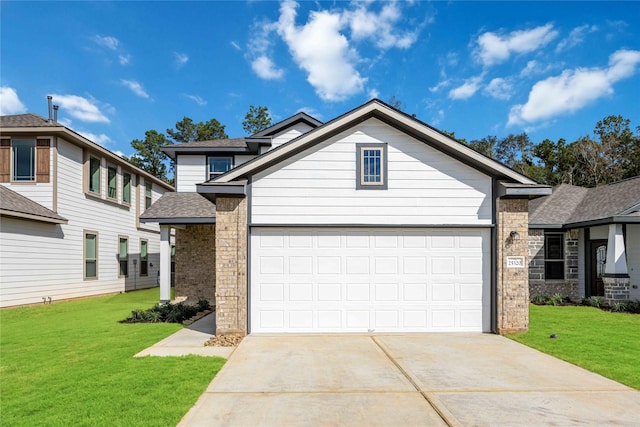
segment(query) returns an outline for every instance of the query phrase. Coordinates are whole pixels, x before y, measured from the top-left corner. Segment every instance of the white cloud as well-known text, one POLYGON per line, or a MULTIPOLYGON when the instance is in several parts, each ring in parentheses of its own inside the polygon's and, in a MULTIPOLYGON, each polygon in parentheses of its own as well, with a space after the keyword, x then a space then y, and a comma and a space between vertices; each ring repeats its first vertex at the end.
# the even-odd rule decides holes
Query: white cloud
POLYGON ((513 86, 509 80, 502 78, 495 78, 484 88, 484 93, 492 97, 497 99, 506 100, 510 99, 513 93, 513 86))
POLYGON ((251 63, 251 66, 254 72, 261 78, 267 80, 279 79, 283 77, 285 71, 275 65, 272 60, 265 55, 261 55, 253 60, 251 63))
POLYGON ((564 39, 560 41, 556 47, 555 51, 558 52, 569 49, 583 43, 585 38, 588 33, 594 32, 598 30, 597 26, 593 25, 583 25, 573 29, 568 36, 564 39))
POLYGON ((199 96, 195 95, 187 95, 189 94, 185 95, 185 96, 193 101, 200 106, 205 106, 207 105, 207 101, 199 96))
POLYGON ((429 86, 429 91, 433 93, 437 92, 446 87, 450 85, 451 81, 448 79, 441 81, 434 86, 430 87, 429 86))
POLYGON ((380 93, 377 89, 373 88, 369 90, 368 93, 369 98, 379 98, 380 94, 380 93))
POLYGON ((4 87, 0 87, 0 115, 9 115, 25 113, 27 109, 25 105, 21 101, 19 98, 16 90, 10 87, 2 86, 4 87))
POLYGON ((96 134, 89 132, 78 130, 77 132, 83 136, 91 141, 100 145, 103 146, 107 145, 108 143, 112 141, 110 137, 103 133, 101 134, 96 134))
POLYGON ((144 88, 139 82, 132 80, 127 80, 123 79, 122 78, 121 83, 128 88, 135 94, 140 97, 147 99, 151 97, 149 95, 144 88))
POLYGON ((451 99, 457 100, 462 99, 467 99, 473 96, 478 90, 482 81, 483 77, 482 75, 467 79, 463 84, 457 87, 450 90, 448 96, 451 99))
POLYGON ((177 67, 180 68, 186 64, 189 60, 189 56, 188 55, 184 53, 175 52, 173 53, 176 64, 177 67))
POLYGON ((440 109, 439 109, 436 114, 436 115, 431 118, 430 123, 433 126, 437 126, 441 123, 444 118, 445 115, 444 110, 440 109))
POLYGON ((116 155, 124 158, 127 157, 123 152, 119 150, 117 150, 113 151, 114 155, 115 153, 116 155))
POLYGON ((280 18, 277 24, 277 32, 287 44, 296 63, 307 72, 307 80, 315 89, 320 98, 327 101, 340 101, 362 91, 367 79, 361 76, 354 66, 359 61, 356 51, 350 47, 347 39, 340 31, 343 25, 340 14, 326 11, 317 11, 310 14, 309 20, 304 26, 296 26, 295 22, 297 3, 291 0, 286 0, 281 4, 280 13, 280 18))
POLYGON ((99 45, 115 51, 118 50, 119 45, 119 41, 117 38, 110 36, 104 36, 96 35, 92 38, 94 42, 99 45))
POLYGON ((371 39, 378 48, 385 49, 394 47, 406 49, 411 46, 417 40, 418 30, 400 32, 395 27, 402 17, 398 4, 394 2, 385 4, 378 14, 367 9, 368 4, 364 2, 356 3, 356 9, 352 11, 346 11, 343 15, 347 22, 351 31, 352 38, 357 41, 367 39, 371 39))
POLYGON ((126 54, 120 54, 118 57, 119 63, 122 65, 128 65, 130 61, 131 57, 130 55, 126 54))
POLYGON ((528 30, 514 31, 505 35, 501 35, 491 32, 486 32, 480 35, 477 40, 477 46, 475 52, 476 57, 483 65, 488 66, 504 62, 513 54, 519 54, 532 52, 546 45, 558 35, 558 34, 551 23, 528 30))
POLYGON ((91 100, 77 95, 67 95, 53 94, 53 103, 61 106, 61 112, 68 113, 70 116, 82 121, 89 122, 94 122, 109 123, 110 121, 100 110, 96 104, 96 101, 92 99, 91 100))
POLYGON ((240 46, 237 42, 233 41, 230 42, 230 43, 232 47, 234 47, 236 50, 241 51, 241 47, 240 46))
POLYGON ((532 87, 526 103, 513 106, 510 111, 508 125, 531 123, 549 119, 556 115, 569 113, 579 110, 599 98, 610 95, 614 92, 612 85, 618 81, 631 76, 636 73, 636 68, 640 61, 640 51, 626 50, 618 50, 609 57, 609 66, 602 68, 580 68, 564 71, 558 76, 554 76, 538 82, 532 87))
POLYGON ((296 114, 300 112, 303 112, 317 119, 318 120, 322 120, 322 114, 312 107, 305 106, 298 109, 295 113, 296 114))

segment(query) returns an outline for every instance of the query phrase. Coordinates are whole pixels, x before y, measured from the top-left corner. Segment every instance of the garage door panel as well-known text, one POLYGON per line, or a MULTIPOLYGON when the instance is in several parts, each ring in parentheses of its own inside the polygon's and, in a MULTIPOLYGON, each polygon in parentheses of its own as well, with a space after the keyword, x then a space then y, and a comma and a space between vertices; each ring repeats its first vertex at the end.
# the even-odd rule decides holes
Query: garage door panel
POLYGON ((489 331, 489 230, 401 230, 251 229, 251 332, 282 332, 453 331, 489 331))

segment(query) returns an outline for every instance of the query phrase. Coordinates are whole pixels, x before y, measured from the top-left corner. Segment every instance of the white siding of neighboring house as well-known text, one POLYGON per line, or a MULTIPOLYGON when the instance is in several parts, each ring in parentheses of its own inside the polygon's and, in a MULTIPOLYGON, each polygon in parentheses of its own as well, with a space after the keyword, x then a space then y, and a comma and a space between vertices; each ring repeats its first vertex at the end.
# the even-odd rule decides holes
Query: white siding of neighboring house
POLYGON ((318 145, 288 160, 284 163, 260 173, 254 179, 252 186, 251 223, 256 224, 371 224, 416 225, 471 224, 490 225, 492 221, 491 196, 492 178, 476 170, 376 119, 369 120, 318 145), (356 143, 381 143, 388 143, 388 190, 356 190, 356 143))
POLYGON ((204 183, 207 179, 207 164, 205 155, 178 155, 176 165, 176 192, 196 192, 196 184, 204 183))
MULTIPOLYGON (((42 297, 50 297, 55 300, 102 294, 155 286, 159 264, 159 228, 157 224, 145 225, 143 229, 137 227, 136 199, 141 202, 141 213, 144 209, 144 186, 142 180, 139 186, 134 185, 136 175, 133 169, 126 171, 132 174, 131 206, 99 199, 84 194, 83 149, 59 139, 58 174, 58 213, 68 220, 68 224, 57 225, 4 217, 0 223, 1 244, 0 249, 0 281, 1 285, 0 306, 7 306, 42 302, 42 297), (98 280, 83 280, 84 259, 83 246, 84 230, 98 232, 98 280), (127 236, 129 243, 129 278, 119 278, 118 245, 120 236, 127 236), (149 274, 145 277, 139 277, 140 261, 137 266, 137 275, 134 275, 133 258, 139 259, 140 241, 143 237, 149 241, 149 274), (142 191, 141 197, 137 198, 136 191, 142 191)), ((163 188, 154 183, 154 201, 159 198, 163 188)), ((118 201, 122 196, 122 176, 118 175, 118 201)), ((102 191, 106 191, 106 168, 102 172, 103 182, 102 191)))
POLYGON ((626 248, 628 269, 631 281, 630 295, 630 299, 634 300, 636 299, 640 299, 640 224, 627 224, 626 229, 626 248))
POLYGON ((286 129, 282 132, 275 135, 272 139, 272 144, 271 149, 275 148, 313 129, 312 127, 307 124, 303 123, 298 123, 291 127, 286 129))

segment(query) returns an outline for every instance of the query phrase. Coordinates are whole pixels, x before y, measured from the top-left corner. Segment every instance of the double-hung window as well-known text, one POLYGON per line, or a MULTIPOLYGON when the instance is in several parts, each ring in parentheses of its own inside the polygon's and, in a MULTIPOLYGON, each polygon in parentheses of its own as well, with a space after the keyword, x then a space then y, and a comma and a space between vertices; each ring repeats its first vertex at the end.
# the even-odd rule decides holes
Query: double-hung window
POLYGON ((208 175, 209 179, 213 179, 217 176, 222 174, 233 168, 233 157, 209 157, 208 161, 209 165, 209 171, 208 175))
POLYGON ((545 233, 545 280, 560 280, 564 279, 564 238, 562 233, 545 233))
POLYGON ((119 237, 119 248, 118 252, 119 264, 119 277, 128 277, 128 241, 127 237, 119 237))
POLYGON ((357 157, 356 166, 357 177, 356 180, 356 189, 360 190, 367 189, 387 189, 387 145, 383 143, 377 143, 373 144, 356 144, 357 157))
POLYGON ((117 167, 109 165, 107 169, 107 181, 108 185, 107 190, 107 197, 111 199, 117 199, 117 167))
POLYGON ((94 193, 100 193, 101 173, 101 167, 100 163, 101 163, 100 159, 92 156, 89 160, 89 192, 94 193))
POLYGON ((140 276, 148 276, 148 241, 146 240, 141 240, 140 243, 140 276))
POLYGON ((36 181, 36 140, 12 140, 12 181, 36 181))
POLYGON ((145 182, 145 209, 147 209, 151 207, 152 203, 152 183, 150 182, 145 182))
POLYGON ((84 279, 96 279, 98 274, 98 237, 97 233, 93 232, 85 232, 84 235, 84 279))
POLYGON ((125 173, 122 177, 122 199, 123 203, 128 204, 130 204, 131 200, 131 175, 127 173, 125 173))

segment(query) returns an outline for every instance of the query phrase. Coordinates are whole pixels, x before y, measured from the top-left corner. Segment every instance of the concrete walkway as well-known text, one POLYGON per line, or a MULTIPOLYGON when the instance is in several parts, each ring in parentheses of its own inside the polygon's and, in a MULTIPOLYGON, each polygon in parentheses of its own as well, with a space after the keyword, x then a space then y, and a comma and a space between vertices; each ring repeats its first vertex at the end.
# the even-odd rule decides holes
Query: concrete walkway
POLYGON ((182 329, 161 341, 135 355, 134 357, 155 356, 182 356, 186 355, 215 356, 222 357, 227 359, 237 347, 205 347, 204 343, 215 334, 215 313, 211 313, 190 325, 182 329))
POLYGON ((635 426, 640 425, 640 392, 502 337, 488 334, 408 334, 404 335, 354 335, 278 336, 252 335, 245 338, 196 404, 181 421, 180 426, 271 426, 275 425, 308 426, 322 425, 411 426, 421 425, 480 426, 614 425, 635 426))

